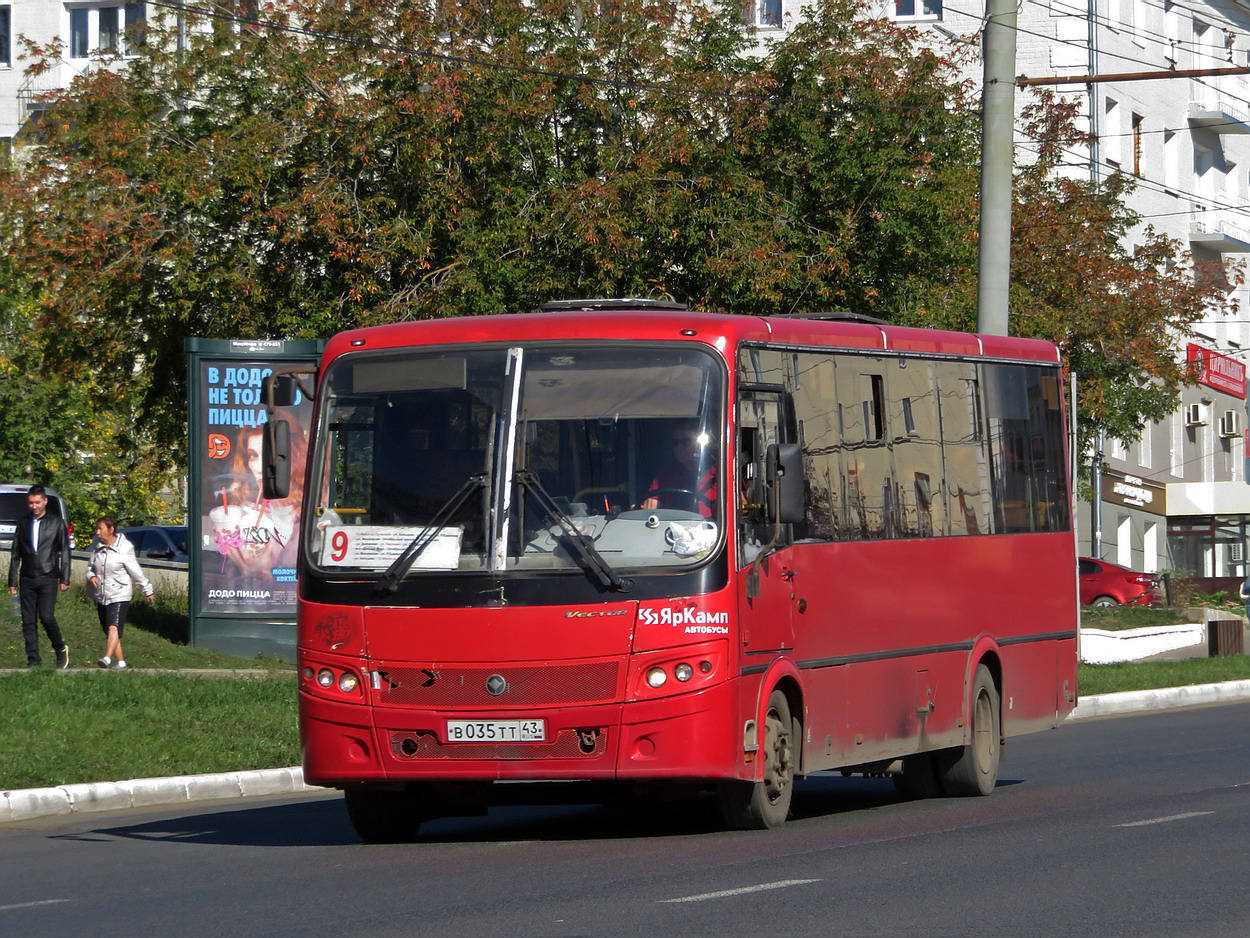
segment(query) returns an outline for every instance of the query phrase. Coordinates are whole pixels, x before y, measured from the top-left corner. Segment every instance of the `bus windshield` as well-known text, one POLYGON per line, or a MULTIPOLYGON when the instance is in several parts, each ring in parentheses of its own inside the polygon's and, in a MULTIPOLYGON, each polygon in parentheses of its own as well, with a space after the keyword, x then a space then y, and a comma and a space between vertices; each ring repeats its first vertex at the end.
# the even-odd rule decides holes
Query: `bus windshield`
POLYGON ((309 489, 319 494, 307 515, 304 539, 312 565, 327 573, 370 571, 386 578, 456 572, 596 572, 607 584, 621 570, 682 567, 704 561, 722 544, 723 511, 716 494, 722 456, 723 367, 703 349, 630 345, 556 348, 538 346, 410 350, 347 354, 330 365, 322 384, 317 454, 309 489))

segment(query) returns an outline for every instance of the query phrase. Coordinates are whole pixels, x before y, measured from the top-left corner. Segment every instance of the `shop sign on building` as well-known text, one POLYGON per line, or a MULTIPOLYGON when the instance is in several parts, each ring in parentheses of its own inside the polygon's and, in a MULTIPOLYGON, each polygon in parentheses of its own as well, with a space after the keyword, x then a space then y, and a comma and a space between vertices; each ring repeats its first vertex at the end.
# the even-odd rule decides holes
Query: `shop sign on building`
POLYGON ((1132 508, 1158 515, 1166 515, 1166 488, 1161 484, 1135 476, 1107 471, 1102 478, 1102 495, 1105 502, 1132 508))
POLYGON ((1241 398, 1246 397, 1246 368, 1245 364, 1231 357, 1190 342, 1187 347, 1187 362, 1196 380, 1201 384, 1219 391, 1241 398))

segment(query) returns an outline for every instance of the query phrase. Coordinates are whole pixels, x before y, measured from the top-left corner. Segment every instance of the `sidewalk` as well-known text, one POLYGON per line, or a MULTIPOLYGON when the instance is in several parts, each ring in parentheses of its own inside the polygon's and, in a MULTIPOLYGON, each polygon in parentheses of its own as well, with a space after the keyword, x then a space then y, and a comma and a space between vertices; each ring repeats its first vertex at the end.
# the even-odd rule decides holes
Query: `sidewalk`
MULTIPOLYGON (((301 767, 81 784, 0 792, 0 823, 136 808, 268 795, 292 794, 322 790, 304 783, 301 767)), ((1231 682, 1099 695, 1082 698, 1069 720, 1079 720, 1163 709, 1250 700, 1250 681, 1231 682)))

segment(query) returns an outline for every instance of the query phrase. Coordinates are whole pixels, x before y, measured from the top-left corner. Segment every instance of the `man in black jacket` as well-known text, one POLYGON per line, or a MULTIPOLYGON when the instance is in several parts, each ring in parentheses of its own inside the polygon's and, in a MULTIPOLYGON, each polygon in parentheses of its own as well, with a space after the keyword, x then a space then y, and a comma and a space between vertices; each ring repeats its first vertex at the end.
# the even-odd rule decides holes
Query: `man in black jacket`
POLYGON ((29 489, 27 497, 30 514, 19 521, 14 535, 8 579, 11 594, 20 595, 22 624, 28 668, 41 665, 36 617, 42 625, 55 652, 57 669, 65 670, 69 664, 69 649, 62 636, 54 614, 58 592, 69 588, 71 569, 69 537, 65 520, 47 515, 48 500, 44 486, 36 484, 29 489))

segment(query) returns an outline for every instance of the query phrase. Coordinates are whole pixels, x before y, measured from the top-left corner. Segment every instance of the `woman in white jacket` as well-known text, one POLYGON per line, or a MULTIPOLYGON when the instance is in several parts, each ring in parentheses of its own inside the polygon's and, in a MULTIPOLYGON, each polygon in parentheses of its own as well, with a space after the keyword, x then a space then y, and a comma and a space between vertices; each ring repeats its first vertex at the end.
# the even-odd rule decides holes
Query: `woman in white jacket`
POLYGON ((126 669, 121 642, 130 602, 133 596, 133 584, 139 585, 148 601, 153 599, 154 591, 138 563, 134 549, 124 535, 118 532, 116 518, 105 516, 98 519, 95 529, 96 537, 91 546, 91 555, 86 574, 90 592, 97 604, 99 620, 106 637, 105 655, 97 661, 100 667, 107 668, 111 665, 117 670, 126 669))

